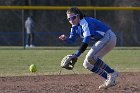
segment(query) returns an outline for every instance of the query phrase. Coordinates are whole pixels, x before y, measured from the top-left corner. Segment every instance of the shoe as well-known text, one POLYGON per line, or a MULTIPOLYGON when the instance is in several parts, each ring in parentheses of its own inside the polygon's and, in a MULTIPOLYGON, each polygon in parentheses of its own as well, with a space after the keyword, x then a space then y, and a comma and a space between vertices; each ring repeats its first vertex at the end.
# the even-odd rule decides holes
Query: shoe
POLYGON ((110 87, 115 86, 117 84, 116 81, 112 82, 112 84, 111 85, 107 85, 107 79, 103 84, 99 86, 99 89, 106 89, 110 87))
POLYGON ((28 45, 24 46, 27 48, 30 46, 28 45))
POLYGON ((36 47, 34 45, 30 45, 30 47, 36 47))
POLYGON ((118 76, 118 72, 114 71, 114 72, 109 74, 108 77, 107 85, 109 86, 113 86, 116 85, 116 79, 118 76), (115 83, 115 84, 114 85, 114 83, 115 83))
POLYGON ((106 89, 107 87, 107 81, 109 80, 105 80, 103 84, 99 86, 99 89, 106 89))
POLYGON ((108 78, 107 79, 103 84, 99 86, 99 89, 103 89, 102 88, 106 89, 110 87, 114 86, 118 83, 116 83, 116 78, 118 77, 118 73, 116 71, 110 74, 108 74, 108 78))

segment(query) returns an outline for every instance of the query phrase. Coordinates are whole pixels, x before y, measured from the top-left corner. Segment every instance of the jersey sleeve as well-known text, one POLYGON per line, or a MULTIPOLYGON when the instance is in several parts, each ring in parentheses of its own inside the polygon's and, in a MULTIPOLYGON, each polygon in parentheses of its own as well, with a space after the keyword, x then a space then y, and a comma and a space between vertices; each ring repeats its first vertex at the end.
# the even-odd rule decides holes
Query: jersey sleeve
POLYGON ((83 37, 91 36, 90 30, 88 22, 87 22, 84 18, 80 24, 82 28, 83 32, 83 37))

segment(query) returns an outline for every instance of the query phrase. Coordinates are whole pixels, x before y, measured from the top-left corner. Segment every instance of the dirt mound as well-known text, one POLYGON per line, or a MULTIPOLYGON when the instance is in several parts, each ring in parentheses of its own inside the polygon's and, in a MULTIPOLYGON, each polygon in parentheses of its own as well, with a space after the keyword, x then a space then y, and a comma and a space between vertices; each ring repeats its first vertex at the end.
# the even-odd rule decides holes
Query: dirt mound
POLYGON ((0 93, 140 93, 140 73, 120 73, 118 79, 118 84, 115 86, 105 90, 100 90, 99 91, 98 86, 103 83, 103 78, 101 78, 97 75, 93 74, 84 74, 66 75, 55 75, 37 76, 27 76, 9 77, 0 77, 0 93))

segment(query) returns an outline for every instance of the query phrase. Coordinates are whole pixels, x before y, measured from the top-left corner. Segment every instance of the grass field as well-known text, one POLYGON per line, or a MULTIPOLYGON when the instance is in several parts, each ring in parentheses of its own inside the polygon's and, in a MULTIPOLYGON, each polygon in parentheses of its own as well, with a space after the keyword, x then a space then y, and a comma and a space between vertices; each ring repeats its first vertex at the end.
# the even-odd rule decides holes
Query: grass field
MULTIPOLYGON (((60 62, 61 60, 65 55, 75 53, 76 50, 74 49, 68 49, 68 51, 66 47, 65 48, 53 49, 44 49, 40 48, 36 49, 25 49, 27 50, 21 49, 1 49, 0 52, 0 76, 13 76, 30 75, 55 75, 59 73, 60 67, 60 62), (35 73, 33 73, 29 72, 29 68, 30 64, 36 64, 38 69, 39 70, 35 73)), ((112 67, 116 69, 120 72, 136 72, 140 71, 140 49, 133 49, 129 48, 125 49, 121 48, 123 49, 118 48, 120 49, 115 49, 103 58, 104 61, 112 67)), ((75 67, 74 71, 77 73, 91 73, 87 70, 83 68, 85 67, 82 66, 83 61, 88 50, 83 53, 78 60, 78 62, 75 67)), ((74 73, 71 71, 63 70, 62 73, 65 74, 69 74, 74 73)))

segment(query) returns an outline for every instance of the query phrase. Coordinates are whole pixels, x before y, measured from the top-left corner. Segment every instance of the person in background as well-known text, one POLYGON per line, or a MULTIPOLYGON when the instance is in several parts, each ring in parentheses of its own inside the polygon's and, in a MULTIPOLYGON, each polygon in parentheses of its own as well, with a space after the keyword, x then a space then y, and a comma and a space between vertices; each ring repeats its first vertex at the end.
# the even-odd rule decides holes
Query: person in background
POLYGON ((28 47, 34 47, 34 32, 35 24, 32 18, 33 17, 27 17, 26 21, 25 22, 26 36, 26 43, 25 47, 27 48, 28 47))
POLYGON ((99 86, 99 89, 112 87, 112 86, 116 85, 116 80, 118 76, 118 72, 113 69, 102 60, 102 58, 116 46, 116 35, 112 32, 111 28, 102 22, 96 19, 97 18, 88 17, 83 14, 81 10, 75 7, 70 7, 66 12, 67 18, 70 24, 72 25, 71 30, 69 37, 63 34, 59 36, 59 39, 68 43, 73 43, 76 41, 77 37, 81 37, 82 39, 81 45, 77 51, 77 52, 74 53, 73 58, 75 57, 76 58, 80 57, 81 54, 85 51, 88 46, 90 42, 94 41, 94 42, 91 48, 88 52, 83 63, 83 66, 90 71, 95 73, 104 78, 104 83, 99 86))

